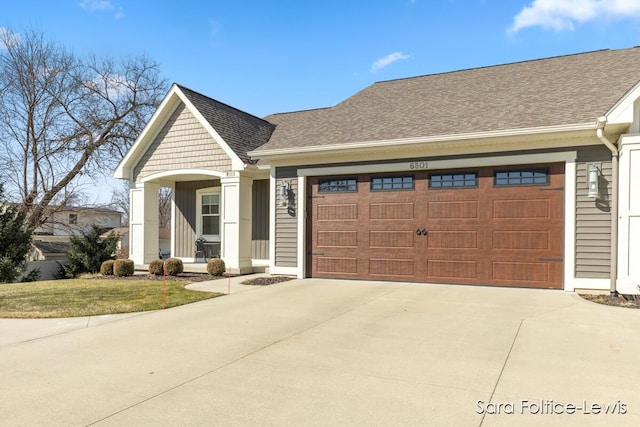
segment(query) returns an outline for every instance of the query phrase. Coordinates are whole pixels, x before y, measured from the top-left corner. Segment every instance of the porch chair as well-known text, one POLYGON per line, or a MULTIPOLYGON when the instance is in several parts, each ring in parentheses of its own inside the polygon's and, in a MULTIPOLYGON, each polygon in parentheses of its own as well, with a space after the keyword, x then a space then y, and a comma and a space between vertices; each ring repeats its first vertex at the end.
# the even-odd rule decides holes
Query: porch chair
POLYGON ((198 258, 202 258, 203 262, 207 262, 206 250, 205 245, 206 241, 204 238, 200 237, 195 240, 195 251, 194 262, 198 262, 198 258))

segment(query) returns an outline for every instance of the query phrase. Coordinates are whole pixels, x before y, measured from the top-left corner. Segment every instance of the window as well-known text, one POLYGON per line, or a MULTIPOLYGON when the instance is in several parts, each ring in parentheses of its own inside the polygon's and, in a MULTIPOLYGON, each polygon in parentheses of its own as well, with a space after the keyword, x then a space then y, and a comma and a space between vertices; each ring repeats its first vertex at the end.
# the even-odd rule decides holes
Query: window
POLYGON ((357 180, 354 178, 345 178, 343 179, 328 179, 319 181, 318 192, 321 193, 344 192, 357 192, 357 180))
POLYGON ((77 224, 78 216, 76 213, 72 213, 68 214, 68 221, 69 225, 75 225, 77 224))
POLYGON ((508 171, 496 171, 494 174, 494 186, 513 186, 536 185, 549 185, 549 169, 528 169, 530 170, 508 171))
POLYGON ((434 189, 455 188, 464 188, 477 187, 477 173, 463 173, 441 174, 432 174, 429 178, 429 187, 434 189))
POLYGON ((371 191, 378 191, 401 190, 410 190, 414 189, 414 176, 398 176, 394 177, 371 177, 371 191))
POLYGON ((203 194, 201 197, 202 235, 220 235, 220 223, 219 200, 219 194, 203 194))
POLYGON ((197 191, 197 212, 196 231, 197 237, 202 237, 206 240, 216 242, 220 241, 220 212, 221 212, 219 188, 202 189, 197 191))

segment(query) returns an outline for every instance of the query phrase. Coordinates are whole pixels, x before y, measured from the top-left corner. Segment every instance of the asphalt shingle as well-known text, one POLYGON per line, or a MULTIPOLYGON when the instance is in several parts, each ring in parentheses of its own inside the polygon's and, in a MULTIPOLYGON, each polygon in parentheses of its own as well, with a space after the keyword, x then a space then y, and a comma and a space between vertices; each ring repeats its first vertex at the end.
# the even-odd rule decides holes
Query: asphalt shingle
POLYGON ((640 47, 620 50, 606 50, 402 79, 375 83, 332 108, 271 115, 264 118, 277 126, 268 142, 257 151, 407 138, 438 136, 594 122, 611 108, 640 81, 640 47))
POLYGON ((271 123, 208 97, 178 84, 178 86, 182 92, 236 154, 245 164, 252 164, 257 163, 246 154, 248 152, 257 148, 266 143, 276 126, 271 123))

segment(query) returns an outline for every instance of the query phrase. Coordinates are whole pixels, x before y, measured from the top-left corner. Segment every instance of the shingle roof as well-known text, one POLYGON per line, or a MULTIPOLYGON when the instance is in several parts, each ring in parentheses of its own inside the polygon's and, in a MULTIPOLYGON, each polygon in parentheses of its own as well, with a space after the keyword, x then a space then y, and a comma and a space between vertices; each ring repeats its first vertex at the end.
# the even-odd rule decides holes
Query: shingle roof
POLYGON ((183 86, 177 85, 182 92, 207 121, 218 133, 235 153, 244 163, 251 164, 257 162, 249 157, 246 153, 266 143, 269 139, 275 127, 273 124, 201 94, 183 86))
POLYGON ((269 141, 258 150, 264 150, 340 144, 344 143, 459 134, 593 122, 609 110, 640 81, 640 47, 620 50, 606 50, 402 79, 375 83, 332 108, 271 115, 264 119, 277 125, 269 141))
POLYGON ((70 247, 70 242, 58 242, 37 240, 33 240, 32 244, 44 254, 50 254, 65 253, 69 251, 70 247))

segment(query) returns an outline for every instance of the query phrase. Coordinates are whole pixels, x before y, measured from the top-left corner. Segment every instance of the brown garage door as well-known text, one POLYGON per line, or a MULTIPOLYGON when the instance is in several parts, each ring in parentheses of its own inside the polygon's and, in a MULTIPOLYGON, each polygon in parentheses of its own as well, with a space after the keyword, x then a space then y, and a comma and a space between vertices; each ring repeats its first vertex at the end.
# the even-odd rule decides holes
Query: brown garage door
POLYGON ((308 275, 314 277, 343 278, 555 288, 562 288, 564 164, 437 171, 309 178, 309 240, 308 275))

